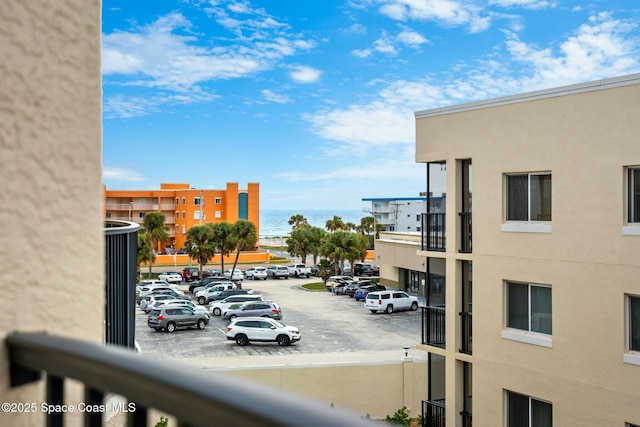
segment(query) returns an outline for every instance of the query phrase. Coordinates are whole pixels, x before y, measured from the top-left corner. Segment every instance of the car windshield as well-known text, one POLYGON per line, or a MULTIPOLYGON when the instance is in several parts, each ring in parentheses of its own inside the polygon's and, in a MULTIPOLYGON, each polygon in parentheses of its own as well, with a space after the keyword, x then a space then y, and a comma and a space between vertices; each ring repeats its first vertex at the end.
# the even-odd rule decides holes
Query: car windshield
POLYGON ((276 326, 281 328, 287 326, 282 323, 276 320, 272 320, 273 324, 277 325, 276 326))

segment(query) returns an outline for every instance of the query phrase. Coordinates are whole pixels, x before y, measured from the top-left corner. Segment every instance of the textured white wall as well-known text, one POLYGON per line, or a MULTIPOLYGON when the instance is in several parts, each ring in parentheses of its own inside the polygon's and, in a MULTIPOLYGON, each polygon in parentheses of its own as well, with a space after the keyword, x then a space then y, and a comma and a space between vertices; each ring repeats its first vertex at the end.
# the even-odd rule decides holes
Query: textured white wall
MULTIPOLYGON (((12 331, 40 331, 99 342, 103 340, 104 264, 101 171, 101 2, 97 0, 3 0, 0 4, 0 129, 0 221, 3 239, 0 245, 0 271, 4 272, 0 302, 0 340, 12 331)), ((40 402, 44 397, 40 383, 9 390, 7 375, 7 351, 3 344, 0 348, 0 392, 3 402, 40 402)), ((0 425, 36 425, 42 415, 12 414, 0 413, 0 425)))

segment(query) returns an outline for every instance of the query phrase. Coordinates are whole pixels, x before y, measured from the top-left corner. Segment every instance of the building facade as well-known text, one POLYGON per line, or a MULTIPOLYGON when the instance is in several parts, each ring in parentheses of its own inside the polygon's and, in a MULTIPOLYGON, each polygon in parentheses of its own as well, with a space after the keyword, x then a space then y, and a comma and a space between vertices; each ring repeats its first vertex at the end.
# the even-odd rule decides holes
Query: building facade
POLYGON ((161 183, 160 190, 104 190, 104 214, 107 219, 130 221, 142 224, 145 214, 149 212, 162 212, 165 217, 165 223, 168 227, 169 240, 165 242, 160 242, 159 252, 168 246, 177 250, 184 247, 187 232, 191 227, 208 223, 226 222, 233 223, 240 219, 248 220, 254 223, 256 227, 256 235, 259 235, 259 183, 248 183, 246 189, 239 189, 238 183, 227 183, 225 189, 200 189, 192 188, 186 183, 161 183))
POLYGON ((421 214, 426 212, 426 200, 424 197, 416 198, 405 197, 407 198, 365 198, 361 201, 371 202, 371 206, 364 209, 365 211, 370 213, 374 216, 376 223, 384 226, 386 231, 411 232, 419 232, 421 224, 421 214))
MULTIPOLYGON (((428 179, 433 171, 444 172, 446 200, 443 212, 425 212, 417 256, 424 270, 426 306, 423 310, 421 348, 429 353, 428 393, 422 407, 427 425, 488 427, 503 426, 640 426, 640 119, 640 73, 622 77, 426 111, 416 112, 416 160, 427 165, 428 179)), ((439 194, 439 180, 427 179, 427 194, 439 194)), ((402 241, 376 243, 376 252, 402 241)))

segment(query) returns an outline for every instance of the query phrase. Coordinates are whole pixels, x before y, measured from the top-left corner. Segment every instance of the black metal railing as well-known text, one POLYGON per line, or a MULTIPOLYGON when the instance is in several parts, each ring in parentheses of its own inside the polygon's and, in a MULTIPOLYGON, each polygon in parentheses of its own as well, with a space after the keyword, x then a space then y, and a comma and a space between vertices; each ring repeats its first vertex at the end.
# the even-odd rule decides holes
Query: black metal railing
MULTIPOLYGON (((114 345, 103 345, 40 333, 12 333, 5 340, 8 348, 11 386, 15 387, 40 380, 42 370, 46 373, 46 405, 64 404, 65 379, 74 379, 85 385, 84 404, 102 405, 108 392, 128 399, 117 408, 127 414, 127 426, 148 426, 148 409, 153 408, 177 419, 178 425, 192 427, 217 425, 251 427, 276 426, 355 426, 370 427, 375 424, 354 414, 280 390, 220 373, 208 373, 199 369, 189 369, 172 362, 145 357, 131 350, 114 345)), ((84 426, 102 426, 102 412, 84 412, 84 426)), ((64 426, 63 412, 52 411, 46 415, 46 426, 64 426)))
POLYGON ((422 400, 422 427, 446 427, 445 410, 445 406, 444 399, 437 400, 422 400))
POLYGON ((460 220, 460 230, 461 234, 460 251, 462 253, 472 253, 472 212, 459 212, 460 220))
POLYGON ((106 296, 105 319, 105 342, 115 344, 134 349, 135 331, 135 298, 137 246, 138 224, 120 221, 105 220, 105 264, 106 270, 105 281, 106 296))
POLYGON ((440 307, 428 306, 426 307, 422 307, 422 344, 430 345, 441 348, 446 348, 445 327, 445 316, 446 312, 445 307, 440 307))
POLYGON ((422 250, 443 252, 446 248, 445 242, 446 238, 445 221, 446 213, 421 213, 422 245, 422 250))
POLYGON ((463 410, 460 414, 462 418, 462 427, 472 427, 472 414, 468 412, 464 411, 463 410))
POLYGON ((461 317, 461 330, 462 334, 461 341, 461 347, 460 352, 471 355, 472 353, 472 313, 468 312, 460 312, 459 314, 461 317))

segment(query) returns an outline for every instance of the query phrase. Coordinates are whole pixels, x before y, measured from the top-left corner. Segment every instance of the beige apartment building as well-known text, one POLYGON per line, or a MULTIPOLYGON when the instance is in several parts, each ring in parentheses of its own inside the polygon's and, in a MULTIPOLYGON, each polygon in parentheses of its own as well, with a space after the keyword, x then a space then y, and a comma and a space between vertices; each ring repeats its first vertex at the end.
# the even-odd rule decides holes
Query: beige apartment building
POLYGON ((418 347, 429 353, 429 383, 422 409, 428 426, 590 426, 627 427, 640 425, 640 74, 633 75, 424 111, 416 112, 416 161, 427 165, 427 198, 446 196, 445 211, 426 208, 420 239, 383 234, 375 246, 378 254, 393 252, 393 246, 411 248, 407 268, 423 271, 417 290, 424 298, 422 343, 418 347))

